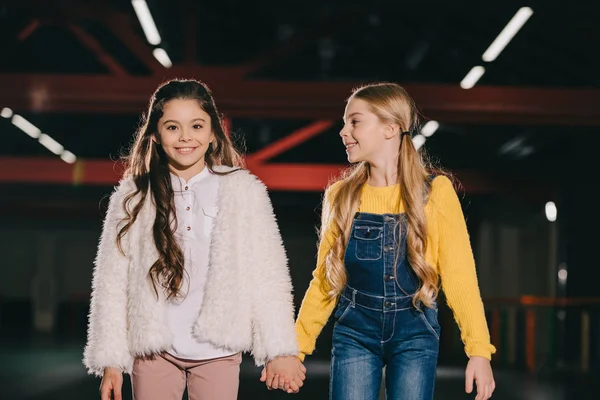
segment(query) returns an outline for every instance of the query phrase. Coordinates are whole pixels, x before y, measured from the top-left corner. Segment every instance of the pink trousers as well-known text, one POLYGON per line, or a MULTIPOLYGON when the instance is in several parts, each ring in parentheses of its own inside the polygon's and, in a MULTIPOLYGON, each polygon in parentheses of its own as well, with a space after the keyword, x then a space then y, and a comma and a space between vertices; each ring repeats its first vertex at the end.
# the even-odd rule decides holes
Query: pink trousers
POLYGON ((197 361, 180 359, 166 353, 160 355, 135 359, 133 370, 131 377, 133 396, 133 400, 181 400, 187 384, 189 400, 236 400, 238 395, 240 366, 242 358, 240 353, 227 357, 197 361))

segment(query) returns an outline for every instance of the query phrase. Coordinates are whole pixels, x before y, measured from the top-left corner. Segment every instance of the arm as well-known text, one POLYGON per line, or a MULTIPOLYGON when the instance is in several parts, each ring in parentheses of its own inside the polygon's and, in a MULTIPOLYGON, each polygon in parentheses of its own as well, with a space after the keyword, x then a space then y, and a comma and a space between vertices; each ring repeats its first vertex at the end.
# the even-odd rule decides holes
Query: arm
POLYGON ((475 264, 465 220, 460 203, 452 184, 448 178, 442 176, 434 179, 432 191, 432 199, 437 209, 436 215, 439 240, 438 268, 441 276, 442 286, 449 305, 453 312, 461 332, 461 337, 465 347, 465 351, 468 357, 479 356, 490 360, 495 348, 491 343, 476 274, 475 264))
POLYGON ((326 324, 336 304, 336 300, 329 297, 327 293, 328 287, 326 280, 325 265, 325 259, 335 240, 335 235, 331 227, 323 226, 327 223, 330 210, 331 198, 331 189, 326 192, 324 197, 322 215, 322 229, 325 230, 319 245, 317 260, 317 266, 313 272, 313 276, 303 300, 296 323, 296 330, 300 351, 299 358, 303 361, 306 355, 312 354, 315 348, 317 338, 326 324))
POLYGON ((251 265, 254 283, 253 288, 252 310, 253 316, 253 347, 252 352, 258 366, 276 358, 284 356, 296 356, 298 348, 294 330, 294 311, 291 280, 287 264, 287 258, 280 233, 266 188, 262 183, 256 182, 256 190, 252 196, 253 209, 249 212, 253 215, 252 223, 256 231, 252 238, 252 259, 255 265, 251 265))
POLYGON ((119 189, 111 197, 107 213, 104 222, 93 273, 87 344, 84 351, 84 364, 90 373, 101 377, 105 368, 112 367, 127 373, 131 372, 133 361, 127 341, 127 299, 126 290, 128 270, 127 259, 119 252, 116 242, 119 223, 124 215, 122 202, 123 198, 119 189))

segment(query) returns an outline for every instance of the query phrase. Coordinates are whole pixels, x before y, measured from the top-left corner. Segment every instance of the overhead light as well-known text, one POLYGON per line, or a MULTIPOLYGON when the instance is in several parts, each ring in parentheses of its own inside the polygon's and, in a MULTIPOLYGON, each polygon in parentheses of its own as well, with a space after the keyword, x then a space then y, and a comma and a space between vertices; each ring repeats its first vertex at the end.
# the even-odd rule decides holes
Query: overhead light
POLYGON ((76 162, 77 159, 75 155, 69 151, 64 150, 60 155, 60 158, 64 161, 71 164, 75 162, 76 162))
POLYGON ((557 208, 554 202, 550 201, 546 203, 545 208, 546 218, 547 216, 548 221, 552 222, 556 221, 557 217, 557 208))
POLYGON ((13 114, 13 111, 9 108, 4 107, 0 112, 0 116, 6 118, 11 118, 13 114))
POLYGON ((460 83, 461 88, 465 89, 469 89, 473 87, 485 72, 485 68, 481 66, 474 66, 460 83))
POLYGON ((159 45, 161 42, 161 38, 157 28, 151 14, 147 4, 145 0, 132 0, 132 4, 138 18, 147 40, 151 45, 159 45))
POLYGON ((156 59, 166 68, 170 68, 172 65, 172 63, 167 53, 164 49, 160 48, 157 48, 153 50, 153 54, 156 59))
POLYGON ((430 120, 425 124, 421 130, 421 134, 426 137, 430 137, 431 136, 436 132, 439 127, 439 123, 438 122, 434 120, 430 120))
POLYGON ((561 284, 562 282, 562 284, 566 283, 568 276, 568 272, 565 268, 561 268, 558 272, 558 278, 561 284))
POLYGON ((64 148, 63 146, 47 134, 41 134, 39 138, 39 142, 45 147, 53 153, 57 155, 59 155, 63 152, 64 148))
POLYGON ((416 134, 412 139, 414 147, 415 145, 416 150, 419 150, 424 144, 426 140, 426 137, 421 134, 416 134))
POLYGON ((482 56, 482 59, 487 62, 494 61, 521 28, 531 16, 533 14, 533 10, 529 7, 522 7, 517 12, 488 48, 482 56))
POLYGON ((12 117, 11 121, 14 125, 31 137, 37 139, 40 137, 41 133, 40 129, 27 120, 21 116, 16 114, 12 117))

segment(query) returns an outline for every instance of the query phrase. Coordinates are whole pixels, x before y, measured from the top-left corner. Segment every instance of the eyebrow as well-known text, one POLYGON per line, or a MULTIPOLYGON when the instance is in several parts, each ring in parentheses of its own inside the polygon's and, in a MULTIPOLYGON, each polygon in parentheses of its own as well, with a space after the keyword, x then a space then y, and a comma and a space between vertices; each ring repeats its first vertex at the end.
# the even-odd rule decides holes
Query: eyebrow
MULTIPOLYGON (((363 115, 363 114, 359 112, 355 112, 350 114, 349 113, 348 118, 350 118, 357 115, 363 115)), ((345 122, 346 118, 346 117, 344 117, 343 119, 345 122)))
MULTIPOLYGON (((179 121, 173 120, 167 120, 162 124, 164 125, 168 123, 179 123, 179 121)), ((203 118, 198 117, 198 118, 193 119, 191 122, 199 121, 206 122, 203 118)))

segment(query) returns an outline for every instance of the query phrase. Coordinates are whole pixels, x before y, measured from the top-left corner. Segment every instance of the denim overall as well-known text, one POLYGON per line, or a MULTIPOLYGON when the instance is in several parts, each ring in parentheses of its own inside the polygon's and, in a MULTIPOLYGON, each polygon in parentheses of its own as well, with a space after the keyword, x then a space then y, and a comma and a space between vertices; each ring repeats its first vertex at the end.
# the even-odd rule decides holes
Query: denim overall
POLYGON ((356 213, 345 255, 345 265, 347 273, 347 285, 343 290, 334 314, 334 322, 330 386, 330 400, 378 400, 383 367, 386 366, 386 399, 403 400, 433 400, 439 344, 440 327, 437 320, 437 310, 420 305, 420 310, 412 305, 413 297, 419 286, 419 281, 408 262, 406 238, 407 218, 405 214, 384 214, 356 213))

